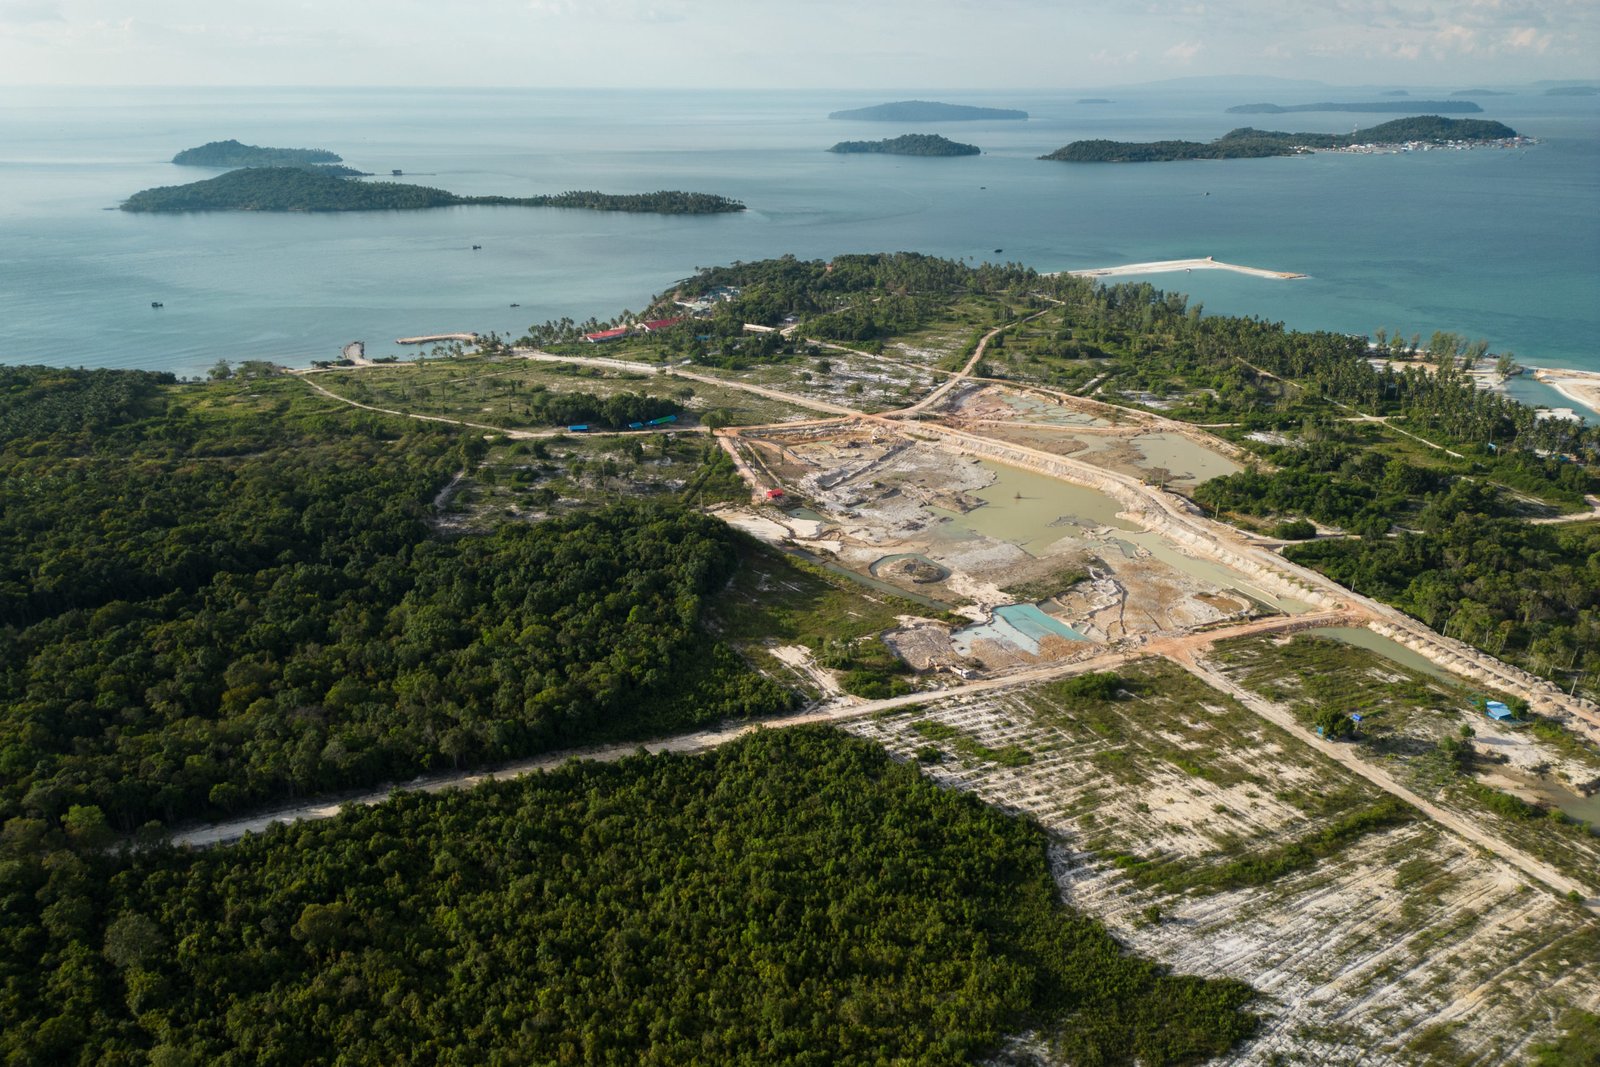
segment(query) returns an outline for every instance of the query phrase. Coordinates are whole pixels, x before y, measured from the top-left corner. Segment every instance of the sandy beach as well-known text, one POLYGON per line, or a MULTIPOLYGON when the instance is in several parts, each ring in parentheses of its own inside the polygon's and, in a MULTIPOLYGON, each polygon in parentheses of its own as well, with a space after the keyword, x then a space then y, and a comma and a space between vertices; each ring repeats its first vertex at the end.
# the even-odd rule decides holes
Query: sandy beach
POLYGON ((1309 276, 1299 273, 1277 271, 1222 262, 1209 257, 1147 262, 1065 272, 1074 276, 1100 278, 1199 270, 1225 270, 1257 277, 1284 280, 1302 279, 1309 276))
POLYGON ((1594 414, 1600 414, 1600 373, 1556 368, 1540 368, 1532 370, 1535 379, 1549 386, 1574 403, 1594 414))

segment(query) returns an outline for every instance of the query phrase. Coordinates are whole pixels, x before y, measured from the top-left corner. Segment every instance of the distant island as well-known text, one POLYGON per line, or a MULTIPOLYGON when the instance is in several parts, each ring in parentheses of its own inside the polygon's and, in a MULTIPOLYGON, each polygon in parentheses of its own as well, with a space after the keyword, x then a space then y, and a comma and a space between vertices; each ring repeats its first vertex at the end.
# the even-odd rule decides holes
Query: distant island
POLYGON ((912 100, 888 103, 830 113, 828 119, 845 120, 910 122, 996 120, 1025 120, 1029 117, 1026 111, 912 100))
POLYGON ((622 195, 580 191, 530 197, 462 196, 440 189, 392 182, 361 182, 335 176, 317 168, 271 167, 239 169, 195 183, 142 190, 120 205, 122 210, 133 212, 173 213, 203 211, 315 212, 413 210, 462 205, 486 205, 579 208, 592 210, 668 214, 712 214, 746 210, 741 202, 716 195, 675 191, 622 195))
POLYGON ((267 167, 300 166, 311 164, 337 164, 342 162, 342 157, 334 152, 322 149, 290 148, 277 148, 247 145, 233 139, 217 141, 178 152, 171 160, 177 165, 237 168, 242 167, 267 167))
POLYGON ((873 153, 927 157, 969 156, 981 154, 979 146, 952 141, 940 135, 922 134, 908 134, 895 138, 876 141, 843 141, 832 146, 828 151, 836 153, 873 153))
POLYGON ((1590 86, 1560 86, 1547 89, 1543 95, 1548 96, 1591 96, 1600 95, 1600 87, 1590 86))
POLYGON ((1516 95, 1508 91, 1503 91, 1491 90, 1479 88, 1466 90, 1455 91, 1450 94, 1453 97, 1478 96, 1505 96, 1516 95))
POLYGON ((1097 105, 1104 104, 1110 104, 1114 101, 1104 98, 1081 98, 1075 102, 1080 105, 1087 104, 1097 105))
POLYGON ((1454 120, 1433 115, 1395 120, 1348 134, 1294 133, 1238 128, 1209 143, 1187 141, 1121 142, 1106 140, 1077 141, 1041 158, 1049 160, 1073 162, 1141 162, 1204 159, 1253 158, 1294 155, 1316 150, 1352 149, 1374 145, 1490 143, 1518 138, 1517 132, 1501 123, 1484 120, 1454 120))
POLYGON ((1335 103, 1324 102, 1301 105, 1281 105, 1270 103, 1238 105, 1227 108, 1226 114, 1277 114, 1299 112, 1333 112, 1386 113, 1427 111, 1440 113, 1463 114, 1479 113, 1484 109, 1470 101, 1393 100, 1387 101, 1335 103))
POLYGON ((1380 95, 1391 97, 1408 97, 1410 93, 1406 90, 1401 89, 1397 90, 1391 90, 1380 93, 1380 95))

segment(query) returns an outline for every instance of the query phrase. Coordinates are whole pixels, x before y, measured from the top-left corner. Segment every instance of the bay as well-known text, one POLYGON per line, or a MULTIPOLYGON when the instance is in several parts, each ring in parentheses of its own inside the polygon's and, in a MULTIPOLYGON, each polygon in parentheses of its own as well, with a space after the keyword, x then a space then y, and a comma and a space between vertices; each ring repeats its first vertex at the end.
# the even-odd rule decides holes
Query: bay
MULTIPOLYGON (((1208 309, 1349 332, 1458 330, 1536 365, 1600 368, 1600 102, 1523 94, 1480 100, 1491 117, 1542 140, 1527 149, 1106 166, 1047 163, 1035 158, 1076 138, 1209 140, 1240 123, 1339 132, 1386 117, 1342 114, 1227 116, 1223 108, 1261 95, 1156 87, 1133 90, 861 93, 365 89, 0 89, 0 361, 201 371, 219 359, 263 358, 300 366, 361 338, 375 356, 397 351, 393 338, 420 333, 493 330, 516 335, 543 319, 605 317, 643 304, 701 266, 786 254, 825 258, 848 252, 909 250, 973 261, 1009 260, 1047 271, 1196 256, 1310 274, 1290 283, 1212 272, 1148 276, 1154 285, 1188 292, 1208 309), (685 189, 738 197, 751 208, 738 216, 673 217, 494 207, 332 215, 131 215, 113 209, 132 191, 215 174, 167 162, 176 150, 228 136, 256 144, 333 148, 355 167, 468 194, 685 189), (925 129, 982 146, 984 156, 948 159, 829 155, 834 141, 898 135, 898 126, 826 120, 827 112, 897 96, 1026 108, 1030 121, 933 124, 925 129), (1112 97, 1111 105, 1077 104, 1087 94, 1112 97)), ((1518 385, 1519 394, 1543 403, 1565 403, 1537 386, 1518 385)))

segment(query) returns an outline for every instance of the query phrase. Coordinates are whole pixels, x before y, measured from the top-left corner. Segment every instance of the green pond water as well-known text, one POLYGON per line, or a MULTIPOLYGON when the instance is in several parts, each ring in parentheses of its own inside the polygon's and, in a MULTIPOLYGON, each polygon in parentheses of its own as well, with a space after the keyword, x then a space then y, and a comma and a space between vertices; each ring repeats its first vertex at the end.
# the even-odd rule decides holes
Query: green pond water
POLYGON ((1119 503, 1105 494, 1043 475, 981 460, 979 465, 996 476, 992 485, 969 494, 985 501, 985 505, 965 514, 934 507, 928 509, 951 520, 936 529, 938 534, 960 540, 977 534, 1016 545, 1036 556, 1072 531, 1053 524, 1062 519, 1074 519, 1090 527, 1105 525, 1128 531, 1139 530, 1137 525, 1118 517, 1119 503))
POLYGON ((1452 674, 1406 646, 1363 627, 1317 627, 1303 632, 1309 635, 1327 638, 1341 643, 1375 652, 1387 659, 1404 667, 1420 672, 1452 686, 1465 686, 1470 684, 1464 679, 1452 674))
MULTIPOLYGON (((1409 668, 1456 687, 1468 687, 1471 683, 1445 670, 1411 649, 1363 627, 1318 627, 1304 632, 1371 651, 1401 666, 1409 668)), ((1508 768, 1496 768, 1495 773, 1516 782, 1519 791, 1533 796, 1573 818, 1600 826, 1600 795, 1583 797, 1553 782, 1508 768)))

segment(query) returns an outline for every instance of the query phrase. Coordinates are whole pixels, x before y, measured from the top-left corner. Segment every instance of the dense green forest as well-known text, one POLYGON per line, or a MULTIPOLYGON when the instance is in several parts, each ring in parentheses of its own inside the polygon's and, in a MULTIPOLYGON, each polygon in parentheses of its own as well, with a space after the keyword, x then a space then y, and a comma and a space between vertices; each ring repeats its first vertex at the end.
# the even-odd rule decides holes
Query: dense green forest
POLYGON ((1414 100, 1407 99, 1375 102, 1317 103, 1298 105, 1281 105, 1270 103, 1235 105, 1224 110, 1231 114, 1276 114, 1302 112, 1389 113, 1400 113, 1426 111, 1444 114, 1468 114, 1481 113, 1483 109, 1473 102, 1461 100, 1414 100))
POLYGON ((913 122, 938 121, 1021 120, 1028 119, 1028 112, 1020 110, 952 104, 929 101, 912 100, 887 103, 829 113, 828 118, 838 120, 913 122))
POLYGON ((1007 1034, 1033 1028, 1061 1059, 1082 1064, 1181 1064, 1219 1054, 1253 1030, 1243 983, 1178 976, 1125 952, 1099 924, 1062 905, 1041 831, 958 791, 941 789, 867 742, 818 726, 757 735, 703 755, 636 757, 617 764, 573 763, 553 773, 436 796, 401 793, 389 802, 196 855, 159 849, 118 856, 93 849, 94 832, 19 819, 6 827, 0 923, 0 1051, 10 1063, 301 1064, 339 1063, 668 1064, 963 1064, 993 1053, 1007 1034))
POLYGON ((151 188, 134 194, 120 208, 132 212, 241 211, 302 211, 306 212, 412 210, 464 205, 577 208, 591 210, 669 214, 705 214, 743 211, 741 202, 710 194, 670 191, 641 194, 608 194, 578 191, 528 197, 462 196, 440 189, 403 183, 350 181, 322 168, 273 166, 245 168, 187 185, 151 188))
POLYGON ((628 392, 602 396, 581 392, 554 392, 542 386, 536 386, 519 395, 525 405, 524 414, 536 421, 557 425, 590 424, 613 428, 622 428, 634 423, 682 413, 682 405, 676 400, 628 392))
POLYGON ((969 294, 991 296, 1009 292, 1024 293, 1041 285, 1038 274, 1021 266, 986 264, 974 266, 915 253, 839 255, 830 260, 801 260, 792 256, 703 270, 652 301, 652 312, 671 310, 672 301, 722 287, 738 288, 738 295, 716 306, 711 324, 741 329, 743 323, 776 325, 789 315, 804 317, 807 336, 836 340, 863 341, 908 332, 920 327, 969 294))
POLYGON ((873 141, 842 141, 831 147, 830 152, 846 154, 875 153, 910 156, 933 157, 967 156, 981 154, 981 149, 977 146, 952 141, 940 135, 922 134, 907 134, 896 138, 873 141))
POLYGON ((178 152, 172 159, 173 164, 212 167, 296 167, 308 164, 337 164, 342 162, 342 156, 324 149, 276 148, 242 144, 237 139, 221 140, 178 152))
POLYGON ((448 541, 429 533, 430 500, 484 445, 436 424, 384 418, 317 400, 293 379, 263 378, 175 387, 150 374, 11 368, 4 372, 0 454, 0 745, 0 820, 23 812, 54 819, 75 805, 94 806, 120 831, 307 793, 408 778, 427 768, 486 763, 594 738, 665 731, 722 717, 781 710, 790 698, 708 639, 698 624, 706 596, 727 580, 736 555, 726 526, 690 511, 630 505, 448 541))
POLYGON ((1295 133, 1238 128, 1209 143, 1186 141, 1166 141, 1142 143, 1105 140, 1076 141, 1041 158, 1049 160, 1075 162, 1132 162, 1248 158, 1293 155, 1308 149, 1335 149, 1367 144, 1439 143, 1501 140, 1519 136, 1515 130, 1498 122, 1483 120, 1456 120, 1431 115, 1394 120, 1347 134, 1295 133))

